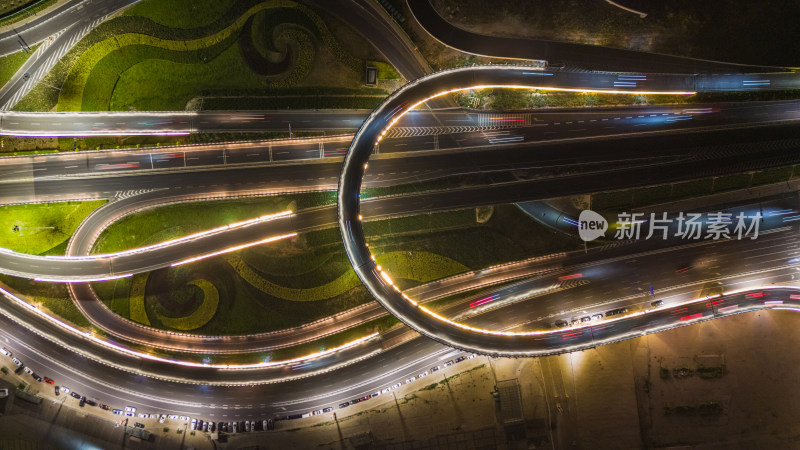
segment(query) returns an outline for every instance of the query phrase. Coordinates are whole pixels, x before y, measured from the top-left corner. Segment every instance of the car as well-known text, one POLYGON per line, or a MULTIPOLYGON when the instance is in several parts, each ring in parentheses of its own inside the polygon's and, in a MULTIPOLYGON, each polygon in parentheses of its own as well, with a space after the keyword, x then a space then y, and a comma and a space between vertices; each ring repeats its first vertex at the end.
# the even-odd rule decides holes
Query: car
POLYGON ((176 415, 168 415, 167 418, 171 419, 169 420, 174 420, 178 419, 178 416, 176 415))
POLYGON ((406 380, 405 379, 405 384, 411 383, 412 382, 416 380, 416 377, 413 377, 412 375, 412 377, 406 380))
POLYGON ((185 421, 189 421, 189 417, 185 416, 178 416, 178 420, 185 421))
MULTIPOLYGON (((274 423, 273 419, 268 419, 267 422, 267 430, 274 430, 274 423)), ((330 409, 332 409, 331 407, 330 409)))
POLYGON ((23 363, 15 357, 13 357, 12 360, 12 362, 18 366, 22 367, 23 365, 23 363))
POLYGON ((304 413, 300 416, 303 418, 307 418, 312 416, 312 413, 310 412, 306 413, 304 413))
POLYGON ((0 348, 0 353, 8 357, 12 357, 12 352, 11 352, 7 349, 4 347, 2 348, 0 348))
POLYGON ((570 326, 576 326, 580 325, 581 322, 580 319, 574 319, 570 324, 570 326))
POLYGON ((8 397, 9 393, 8 389, 0 389, 0 398, 4 398, 8 397))
POLYGON ((213 433, 216 429, 216 423, 214 422, 210 422, 209 429, 208 431, 213 433))
POLYGON ((29 367, 24 367, 24 371, 28 374, 32 375, 34 374, 33 370, 29 367))
POLYGON ((116 415, 124 415, 124 412, 122 410, 116 409, 112 409, 112 413, 116 415))
POLYGON ((139 413, 138 416, 140 418, 149 418, 149 415, 144 413, 139 413))
POLYGON ((48 377, 44 377, 44 382, 50 385, 54 385, 54 380, 53 380, 48 377))
POLYGON ((418 376, 418 378, 421 378, 427 376, 429 374, 428 371, 425 371, 421 373, 418 376))
POLYGON ((163 424, 165 422, 166 418, 166 416, 162 414, 162 416, 161 414, 158 420, 158 422, 163 424))
POLYGON ((554 323, 554 325, 558 328, 563 328, 568 326, 570 324, 565 320, 559 320, 554 323))
POLYGON ((430 369, 430 372, 434 372, 440 370, 441 367, 439 366, 435 366, 430 369))
POLYGON ((474 353, 470 354, 468 357, 467 355, 467 359, 472 359, 476 357, 476 355, 477 354, 474 353))
POLYGON ((459 356, 461 357, 456 358, 455 363, 459 363, 465 360, 467 358, 463 356, 459 356))
POLYGON ((198 421, 196 425, 196 430, 202 431, 203 426, 204 422, 202 419, 198 419, 198 421))
POLYGON ((344 408, 350 405, 350 402, 344 402, 339 405, 339 408, 344 408))
POLYGON ((150 413, 149 418, 154 419, 160 418, 158 414, 151 414, 150 413))
POLYGON ((333 409, 333 407, 327 407, 322 410, 323 413, 327 413, 332 411, 333 409))
POLYGON ((365 401, 370 399, 372 397, 368 395, 366 396, 362 397, 361 396, 360 401, 365 401))
POLYGON ((401 387, 402 384, 401 383, 397 383, 391 386, 392 391, 393 390, 397 389, 397 388, 401 387))
POLYGON ((79 394, 75 392, 71 392, 70 394, 73 398, 80 399, 83 397, 79 394))
POLYGON ((141 429, 145 428, 145 425, 141 423, 137 422, 133 425, 138 428, 143 428, 141 429))
POLYGON ((389 387, 386 388, 382 390, 381 391, 382 394, 390 392, 391 388, 387 388, 389 387))
POLYGON ((233 422, 233 426, 232 428, 234 433, 238 433, 239 429, 238 424, 238 422, 233 422))
POLYGON ((70 390, 68 387, 64 386, 60 386, 60 390, 65 394, 67 394, 71 391, 70 390))
POLYGON ((204 422, 203 428, 203 432, 208 432, 209 430, 209 422, 204 422))
POLYGON ((658 307, 663 305, 664 304, 663 300, 659 300, 651 302, 651 307, 658 307))
POLYGON ((30 78, 30 75, 27 71, 25 74, 24 72, 23 78, 27 80, 28 79, 30 78))
POLYGON ((30 375, 32 376, 32 378, 39 382, 43 382, 43 378, 35 373, 34 373, 30 375))
POLYGON ((86 398, 82 396, 79 402, 79 407, 84 407, 86 403, 86 398))
POLYGON ((592 320, 591 317, 587 316, 586 317, 582 317, 581 320, 583 322, 590 322, 592 320))
POLYGON ((134 407, 126 406, 125 408, 125 412, 136 412, 136 408, 134 407))
POLYGON ((268 430, 269 424, 267 419, 264 419, 262 422, 263 431, 264 430, 268 430))
POLYGON ((453 365, 454 364, 453 360, 450 360, 444 363, 444 367, 449 367, 453 365))
POLYGON ((592 315, 591 318, 593 320, 599 320, 603 318, 602 314, 594 314, 596 315, 592 315))
POLYGON ((363 400, 360 398, 356 398, 358 399, 351 400, 350 403, 352 405, 356 404, 361 402, 363 400))
POLYGON ((85 399, 84 397, 84 402, 90 406, 97 406, 97 402, 89 399, 85 399))
POLYGON ((379 391, 377 392, 376 392, 370 395, 370 398, 372 398, 380 395, 382 393, 379 391))
POLYGON ((247 430, 247 425, 245 421, 240 421, 239 424, 239 430, 242 432, 246 432, 247 430))
POLYGON ((322 410, 320 409, 321 410, 316 410, 312 412, 312 415, 317 415, 322 414, 322 410))
POLYGON ((192 418, 189 427, 192 430, 196 430, 197 419, 192 418))

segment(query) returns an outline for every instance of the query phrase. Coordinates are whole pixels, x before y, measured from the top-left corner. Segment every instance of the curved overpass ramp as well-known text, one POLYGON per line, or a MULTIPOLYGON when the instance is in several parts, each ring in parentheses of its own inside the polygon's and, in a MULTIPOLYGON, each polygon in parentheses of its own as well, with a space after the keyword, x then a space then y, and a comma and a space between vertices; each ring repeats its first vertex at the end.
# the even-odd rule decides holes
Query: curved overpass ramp
MULTIPOLYGON (((389 312, 413 329, 433 339, 450 346, 496 356, 533 356, 592 347, 604 342, 623 338, 628 331, 607 326, 603 334, 591 327, 579 333, 574 340, 553 340, 554 333, 541 331, 525 332, 505 332, 482 329, 451 321, 434 313, 403 293, 393 283, 390 275, 377 264, 365 241, 360 206, 360 188, 374 147, 394 124, 407 112, 423 102, 456 90, 485 87, 501 87, 540 88, 560 90, 578 90, 580 74, 565 73, 549 76, 524 67, 506 66, 481 66, 449 70, 430 75, 410 83, 394 93, 368 117, 353 140, 346 156, 339 182, 338 199, 338 221, 345 249, 356 273, 369 291, 389 312)), ((696 78, 667 74, 648 77, 651 86, 658 86, 651 92, 685 92, 696 84, 696 78)), ((601 79, 615 74, 596 74, 601 79)), ((602 91, 613 91, 614 87, 606 86, 602 91)), ((667 172, 661 172, 657 176, 668 178, 667 172)), ((608 180, 606 185, 613 185, 616 181, 608 180)), ((551 188, 548 192, 559 192, 551 188)))

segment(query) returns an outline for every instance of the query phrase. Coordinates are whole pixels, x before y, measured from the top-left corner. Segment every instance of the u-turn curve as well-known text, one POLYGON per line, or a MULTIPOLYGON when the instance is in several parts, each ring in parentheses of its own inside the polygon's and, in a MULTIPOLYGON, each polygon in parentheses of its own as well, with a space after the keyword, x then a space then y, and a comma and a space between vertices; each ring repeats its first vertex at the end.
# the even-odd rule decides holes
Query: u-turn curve
MULTIPOLYGON (((614 85, 617 73, 549 73, 522 66, 494 66, 490 65, 455 68, 435 73, 411 82, 393 93, 365 120, 352 142, 345 159, 340 177, 337 202, 338 222, 345 250, 356 273, 367 289, 383 307, 415 331, 449 346, 489 355, 518 357, 532 356, 584 349, 598 345, 598 339, 589 326, 583 339, 552 342, 553 337, 561 337, 547 331, 508 332, 479 329, 449 320, 436 314, 402 292, 392 282, 391 275, 378 266, 365 240, 360 209, 360 189, 373 150, 392 125, 407 112, 426 101, 459 90, 492 87, 535 88, 555 90, 664 94, 691 94, 700 86, 708 90, 709 78, 701 75, 651 74, 641 75, 639 85, 622 90, 614 85)), ((626 331, 618 330, 608 336, 616 341, 626 331)), ((798 82, 793 74, 782 79, 790 85, 798 82)), ((723 76, 714 76, 715 82, 726 84, 731 81, 723 76)))

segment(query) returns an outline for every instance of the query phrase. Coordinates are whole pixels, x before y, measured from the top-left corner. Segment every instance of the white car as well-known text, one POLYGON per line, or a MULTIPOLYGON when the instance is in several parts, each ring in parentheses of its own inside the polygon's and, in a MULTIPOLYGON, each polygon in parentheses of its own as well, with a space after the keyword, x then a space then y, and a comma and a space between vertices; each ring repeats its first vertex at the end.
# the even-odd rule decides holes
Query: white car
POLYGON ((0 353, 4 354, 6 356, 11 357, 12 355, 12 353, 10 351, 3 347, 4 348, 0 348, 0 353))
POLYGON ((416 377, 413 377, 412 375, 412 377, 406 380, 405 383, 407 384, 412 382, 416 380, 416 377))
POLYGON ((476 357, 476 353, 475 355, 474 353, 470 355, 466 358, 468 359, 472 359, 476 357))
POLYGON ((70 390, 68 387, 64 386, 60 386, 60 391, 65 394, 67 394, 71 391, 70 390))
MULTIPOLYGON (((125 412, 135 413, 136 412, 136 408, 134 407, 126 406, 125 408, 125 412)), ((63 390, 63 387, 62 388, 63 390)))
POLYGON ((149 418, 149 415, 144 413, 139 413, 138 416, 140 418, 149 418))
POLYGON ((383 394, 390 392, 391 388, 388 388, 388 387, 384 389, 380 392, 383 394))
POLYGON ((154 419, 160 418, 158 414, 151 414, 150 413, 149 418, 154 419))
POLYGON ((421 373, 418 376, 418 378, 420 378, 424 377, 428 375, 428 371, 425 371, 421 373))
POLYGON ((322 414, 322 410, 315 410, 317 411, 313 411, 312 415, 317 415, 322 414))
POLYGON ((29 367, 24 367, 24 371, 27 373, 32 375, 33 374, 33 370, 29 367))
POLYGON ((166 416, 162 414, 159 418, 158 422, 163 424, 165 422, 166 418, 166 416))
POLYGON ((166 417, 172 420, 178 419, 178 416, 176 415, 169 415, 166 417))
POLYGON ((20 361, 15 357, 11 359, 13 360, 12 361, 18 366, 22 366, 22 362, 20 361))
POLYGON ((179 416, 178 419, 182 421, 189 421, 189 417, 185 416, 179 416))
MULTIPOLYGON (((305 413, 300 417, 304 418, 307 418, 312 416, 312 413, 310 412, 306 413, 305 413)), ((249 423, 247 426, 247 431, 250 431, 249 428, 250 430, 249 423)))
POLYGON ((194 417, 191 421, 189 430, 194 430, 196 427, 197 419, 194 419, 194 417))
POLYGON ((391 387, 392 390, 394 390, 400 387, 401 387, 401 383, 398 383, 392 386, 391 387))

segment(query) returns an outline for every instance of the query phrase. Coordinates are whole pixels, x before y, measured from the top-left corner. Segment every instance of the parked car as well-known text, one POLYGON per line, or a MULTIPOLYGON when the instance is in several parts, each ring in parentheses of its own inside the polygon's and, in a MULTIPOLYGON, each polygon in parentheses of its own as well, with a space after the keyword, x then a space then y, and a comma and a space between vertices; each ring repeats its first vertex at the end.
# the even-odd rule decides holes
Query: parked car
POLYGON ((80 399, 83 397, 79 394, 75 392, 71 392, 70 394, 73 398, 80 399))
POLYGON ((416 380, 416 377, 412 376, 412 377, 406 380, 405 383, 408 384, 416 380))
POLYGON ((8 357, 12 357, 12 352, 11 352, 7 349, 4 347, 2 348, 0 348, 0 353, 8 357))
POLYGON ((197 419, 192 418, 189 427, 192 430, 196 430, 197 419))
POLYGON ((340 403, 339 408, 344 408, 350 405, 350 402, 345 402, 341 404, 340 403))
POLYGON ((79 402, 79 407, 84 407, 86 403, 86 398, 82 396, 79 402))
POLYGON ((103 410, 109 411, 112 409, 107 405, 103 404, 99 404, 98 407, 103 410))
POLYGON ((663 305, 663 300, 659 300, 651 302, 651 307, 658 307, 663 305))
POLYGON ((33 370, 29 367, 24 367, 24 370, 27 374, 32 375, 34 374, 33 370))
POLYGON ((593 320, 599 320, 603 318, 602 314, 594 314, 596 315, 592 315, 591 318, 593 320))
POLYGON ((448 367, 453 365, 454 364, 453 360, 450 360, 444 363, 444 367, 448 367))
POLYGON ((382 394, 390 392, 391 388, 388 387, 382 390, 381 391, 382 394))
POLYGON ((112 409, 112 413, 116 415, 124 415, 124 412, 122 410, 116 409, 112 409))
POLYGON ((394 390, 400 387, 401 387, 402 384, 401 383, 397 383, 392 386, 391 387, 392 390, 394 390))
POLYGON ((60 395, 60 391, 59 386, 55 386, 54 389, 55 395, 58 396, 60 395))
POLYGON ((143 428, 141 429, 145 428, 145 425, 141 423, 137 422, 133 425, 138 428, 143 428))
POLYGON ((440 370, 441 367, 437 365, 437 366, 432 367, 430 370, 430 372, 434 372, 440 370))
POLYGON ((467 358, 463 356, 459 356, 461 357, 456 358, 455 363, 459 363, 465 360, 467 358))
POLYGON ((54 385, 54 380, 51 379, 47 377, 44 377, 44 382, 50 385, 54 385))
POLYGON ((66 394, 70 393, 70 389, 68 387, 64 386, 60 386, 60 390, 65 394, 66 394))
POLYGON ((23 363, 15 357, 13 357, 12 360, 12 362, 18 366, 23 366, 23 363))
POLYGON ((323 413, 327 413, 332 411, 333 409, 333 407, 327 407, 322 410, 323 413))

